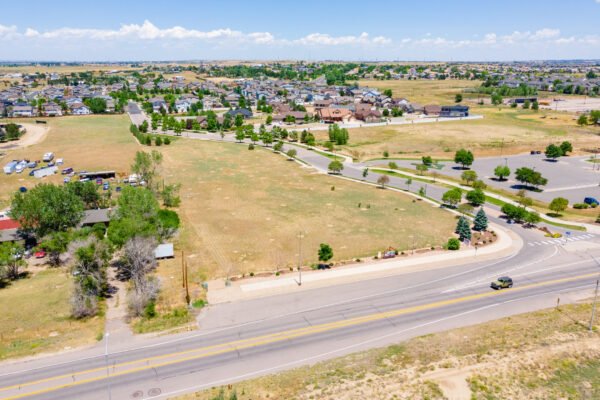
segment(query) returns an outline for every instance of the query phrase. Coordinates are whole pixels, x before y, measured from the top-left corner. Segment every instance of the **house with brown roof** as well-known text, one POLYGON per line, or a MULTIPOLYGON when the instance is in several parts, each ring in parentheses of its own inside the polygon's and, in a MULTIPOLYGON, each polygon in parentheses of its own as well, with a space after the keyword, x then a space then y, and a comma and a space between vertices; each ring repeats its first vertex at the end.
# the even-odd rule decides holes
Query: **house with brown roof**
POLYGON ((424 114, 430 116, 439 116, 441 111, 441 107, 438 105, 428 105, 424 106, 424 114))
POLYGON ((364 110, 356 111, 355 114, 355 118, 359 120, 363 121, 366 123, 371 123, 380 122, 381 120, 382 114, 379 110, 375 110, 367 109, 369 110, 364 110))
POLYGON ((281 123, 286 121, 287 116, 292 116, 295 120, 296 123, 305 121, 306 114, 310 120, 313 116, 309 113, 302 111, 290 111, 285 113, 279 114, 273 116, 273 122, 277 122, 281 123))
POLYGON ((319 119, 326 123, 340 122, 345 120, 349 120, 352 116, 352 111, 347 108, 333 108, 329 107, 327 108, 323 108, 318 110, 317 112, 319 119))

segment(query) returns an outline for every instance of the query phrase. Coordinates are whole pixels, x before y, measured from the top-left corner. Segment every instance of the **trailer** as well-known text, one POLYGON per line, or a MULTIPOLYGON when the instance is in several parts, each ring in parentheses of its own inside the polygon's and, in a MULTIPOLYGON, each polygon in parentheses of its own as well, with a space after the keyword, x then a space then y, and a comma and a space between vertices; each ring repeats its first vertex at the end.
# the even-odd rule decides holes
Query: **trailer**
POLYGON ((48 162, 52 161, 54 157, 54 153, 52 152, 48 152, 44 154, 42 159, 44 162, 48 162))
POLYGON ((51 175, 56 174, 58 170, 58 167, 54 166, 37 170, 33 173, 35 178, 40 178, 51 175))
POLYGON ((3 167, 4 173, 6 174, 10 174, 14 172, 18 163, 17 161, 11 161, 3 167))

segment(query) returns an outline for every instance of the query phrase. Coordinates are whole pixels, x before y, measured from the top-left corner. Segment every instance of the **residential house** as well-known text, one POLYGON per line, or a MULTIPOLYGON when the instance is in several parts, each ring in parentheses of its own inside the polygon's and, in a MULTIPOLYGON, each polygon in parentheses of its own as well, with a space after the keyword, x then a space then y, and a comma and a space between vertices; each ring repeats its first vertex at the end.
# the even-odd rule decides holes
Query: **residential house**
POLYGON ((273 116, 273 121, 281 123, 285 121, 288 116, 290 116, 294 118, 296 123, 302 122, 305 121, 306 116, 308 115, 309 121, 312 117, 312 114, 302 111, 290 111, 283 114, 278 114, 273 116))
POLYGON ((379 110, 374 110, 368 109, 370 110, 360 110, 355 112, 355 118, 359 120, 363 121, 366 123, 370 123, 381 122, 382 114, 379 110))
POLYGON ((73 115, 87 115, 91 114, 91 111, 89 107, 80 102, 73 102, 68 105, 73 115))
POLYGON ((57 104, 53 102, 48 102, 50 103, 46 103, 42 104, 43 114, 45 116, 61 116, 62 114, 62 107, 57 104))
POLYGON ((18 103, 12 107, 12 116, 17 117, 30 117, 35 115, 35 111, 33 107, 30 105, 26 103, 18 103))
POLYGON ((191 103, 186 99, 177 99, 175 102, 175 108, 178 114, 179 113, 183 113, 188 112, 191 106, 191 103))
POLYGON ((152 105, 153 109, 153 113, 154 112, 160 113, 162 108, 168 111, 168 106, 167 104, 162 97, 154 97, 147 100, 152 105))
POLYGON ((424 108, 421 104, 414 102, 416 103, 411 103, 408 108, 408 111, 411 113, 419 114, 424 112, 424 108))
POLYGON ((467 117, 469 114, 469 108, 468 106, 460 105, 455 105, 451 106, 442 106, 441 109, 440 113, 440 117, 467 117))
POLYGON ((242 115, 244 119, 246 119, 252 117, 253 114, 251 110, 247 109, 238 109, 234 110, 231 110, 225 113, 231 115, 233 121, 238 114, 242 115))
POLYGON ((326 123, 341 122, 339 121, 349 120, 352 115, 352 111, 348 108, 335 108, 330 107, 326 108, 322 108, 317 111, 317 116, 318 114, 319 119, 326 123))
POLYGON ((441 111, 441 107, 438 105, 428 105, 424 106, 424 114, 430 116, 439 116, 441 111))

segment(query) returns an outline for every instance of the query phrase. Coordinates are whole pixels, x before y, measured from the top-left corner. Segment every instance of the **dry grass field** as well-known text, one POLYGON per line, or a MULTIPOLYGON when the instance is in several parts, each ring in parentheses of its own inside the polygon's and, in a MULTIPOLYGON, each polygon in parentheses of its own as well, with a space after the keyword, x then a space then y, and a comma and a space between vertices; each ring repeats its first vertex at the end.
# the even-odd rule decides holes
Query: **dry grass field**
POLYGON ((249 151, 245 146, 234 144, 180 140, 170 146, 161 149, 164 155, 164 175, 167 182, 182 182, 180 214, 184 225, 180 238, 181 246, 189 256, 188 261, 195 274, 203 278, 276 269, 297 263, 297 230, 302 229, 309 231, 303 240, 303 263, 317 263, 317 249, 320 242, 332 245, 335 261, 372 255, 388 246, 404 250, 413 244, 409 235, 414 234, 417 246, 439 245, 449 237, 455 224, 454 217, 445 211, 396 192, 387 191, 315 173, 268 150, 260 149, 249 151))
MULTIPOLYGON (((45 152, 51 151, 55 153, 55 158, 64 158, 63 168, 72 167, 76 171, 114 170, 118 173, 128 173, 129 169, 138 146, 135 140, 129 131, 129 119, 127 115, 107 115, 105 116, 76 116, 47 119, 49 131, 41 142, 24 148, 8 150, 0 150, 7 154, 0 159, 0 164, 4 165, 12 159, 21 159, 40 160, 45 152)), ((28 168, 20 174, 14 173, 10 175, 0 174, 0 185, 3 189, 0 193, 0 208, 7 206, 12 192, 22 186, 30 188, 41 182, 49 182, 58 183, 63 181, 60 174, 39 179, 29 176, 30 169, 28 168)), ((22 122, 32 123, 32 120, 23 120, 22 122)))
POLYGON ((459 80, 389 80, 385 81, 379 80, 358 80, 359 86, 366 86, 383 90, 387 89, 391 89, 394 97, 403 97, 412 102, 420 103, 421 105, 434 104, 453 104, 456 93, 461 93, 465 89, 475 88, 481 86, 481 81, 459 80))
MULTIPOLYGON (((350 136, 349 144, 343 148, 347 155, 356 156, 361 160, 381 157, 384 151, 388 151, 391 157, 412 157, 419 158, 423 155, 429 155, 439 158, 451 158, 456 150, 462 147, 471 149, 476 157, 495 156, 527 152, 534 148, 544 147, 551 142, 570 140, 574 147, 574 154, 584 154, 588 150, 598 147, 600 128, 590 126, 582 128, 578 126, 572 115, 541 110, 537 112, 527 110, 481 106, 476 106, 470 111, 474 114, 481 114, 485 118, 476 120, 450 121, 409 125, 397 125, 359 128, 349 130, 350 136)), ((327 131, 315 131, 318 140, 327 140, 327 131)))
POLYGON ((513 316, 482 324, 415 338, 389 347, 371 350, 267 376, 176 398, 180 400, 220 400, 236 398, 240 400, 287 399, 307 400, 312 399, 431 399, 515 400, 552 399, 600 399, 600 339, 597 332, 588 332, 587 323, 591 310, 591 303, 561 306, 560 312, 553 309, 513 316))
POLYGON ((6 287, 0 288, 0 360, 15 357, 20 357, 45 352, 52 352, 92 343, 102 334, 104 327, 104 313, 86 320, 76 320, 71 318, 69 301, 71 292, 72 281, 66 268, 37 270, 32 276, 11 282, 6 287))

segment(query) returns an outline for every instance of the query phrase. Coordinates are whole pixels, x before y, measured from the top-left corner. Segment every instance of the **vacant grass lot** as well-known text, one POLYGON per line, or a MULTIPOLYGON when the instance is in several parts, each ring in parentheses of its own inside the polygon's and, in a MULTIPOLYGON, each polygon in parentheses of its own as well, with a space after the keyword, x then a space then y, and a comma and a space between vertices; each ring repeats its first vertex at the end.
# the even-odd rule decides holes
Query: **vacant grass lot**
POLYGON ((6 287, 0 288, 0 360, 31 355, 48 351, 57 351, 92 343, 102 334, 104 326, 104 318, 103 313, 90 319, 82 320, 71 319, 69 301, 71 292, 72 282, 66 268, 59 268, 37 272, 32 276, 8 283, 6 287))
POLYGON ((411 102, 415 102, 422 105, 433 104, 445 105, 454 103, 456 93, 462 93, 464 89, 468 90, 479 87, 482 81, 458 80, 389 80, 385 81, 377 80, 359 80, 359 85, 383 90, 387 89, 391 89, 394 97, 403 97, 407 99, 411 102))
MULTIPOLYGON (((50 130, 42 142, 25 148, 5 151, 6 155, 0 159, 2 166, 12 159, 20 159, 41 160, 43 154, 50 151, 55 153, 55 158, 64 158, 64 164, 61 168, 73 167, 75 171, 86 171, 114 170, 122 175, 128 172, 138 146, 134 138, 129 131, 129 119, 127 115, 105 115, 103 116, 72 116, 47 119, 50 130)), ((0 207, 7 206, 12 192, 22 186, 30 188, 41 182, 48 182, 59 183, 63 181, 60 173, 56 175, 39 179, 28 175, 31 170, 28 168, 20 174, 14 173, 10 175, 0 174, 0 207)), ((29 118, 28 123, 34 122, 29 118)))
POLYGON ((223 391, 225 400, 235 392, 239 400, 278 399, 433 399, 460 398, 483 399, 597 399, 600 395, 600 376, 598 360, 600 353, 600 340, 597 331, 589 332, 586 325, 591 311, 591 303, 561 306, 560 312, 553 309, 523 314, 478 325, 420 337, 385 348, 375 349, 276 374, 234 384, 227 388, 218 388, 181 397, 177 399, 218 399, 219 392, 223 391))
MULTIPOLYGON (((543 150, 547 144, 567 140, 573 143, 575 155, 597 147, 600 131, 597 127, 579 128, 571 115, 546 111, 517 110, 504 107, 500 109, 487 106, 476 106, 471 109, 473 114, 484 114, 484 119, 405 125, 395 125, 349 129, 350 139, 348 146, 342 146, 345 153, 361 160, 371 159, 381 157, 384 151, 388 151, 390 158, 411 156, 417 158, 423 155, 430 155, 437 158, 452 158, 455 151, 462 147, 471 149, 476 157, 495 156, 527 152, 533 149, 543 150)), ((314 131, 318 140, 327 140, 327 131, 314 131)))
POLYGON ((371 255, 389 246, 405 250, 413 243, 410 235, 414 233, 417 246, 439 245, 449 237, 455 224, 454 217, 440 209, 418 201, 414 202, 412 197, 318 174, 261 147, 251 152, 243 145, 187 140, 180 141, 162 149, 165 156, 164 175, 168 182, 182 182, 180 213, 184 223, 181 238, 182 247, 188 252, 190 265, 204 277, 217 277, 232 274, 254 272, 296 265, 298 257, 298 229, 308 230, 303 241, 303 264, 317 262, 317 249, 320 242, 332 245, 335 261, 371 255))

